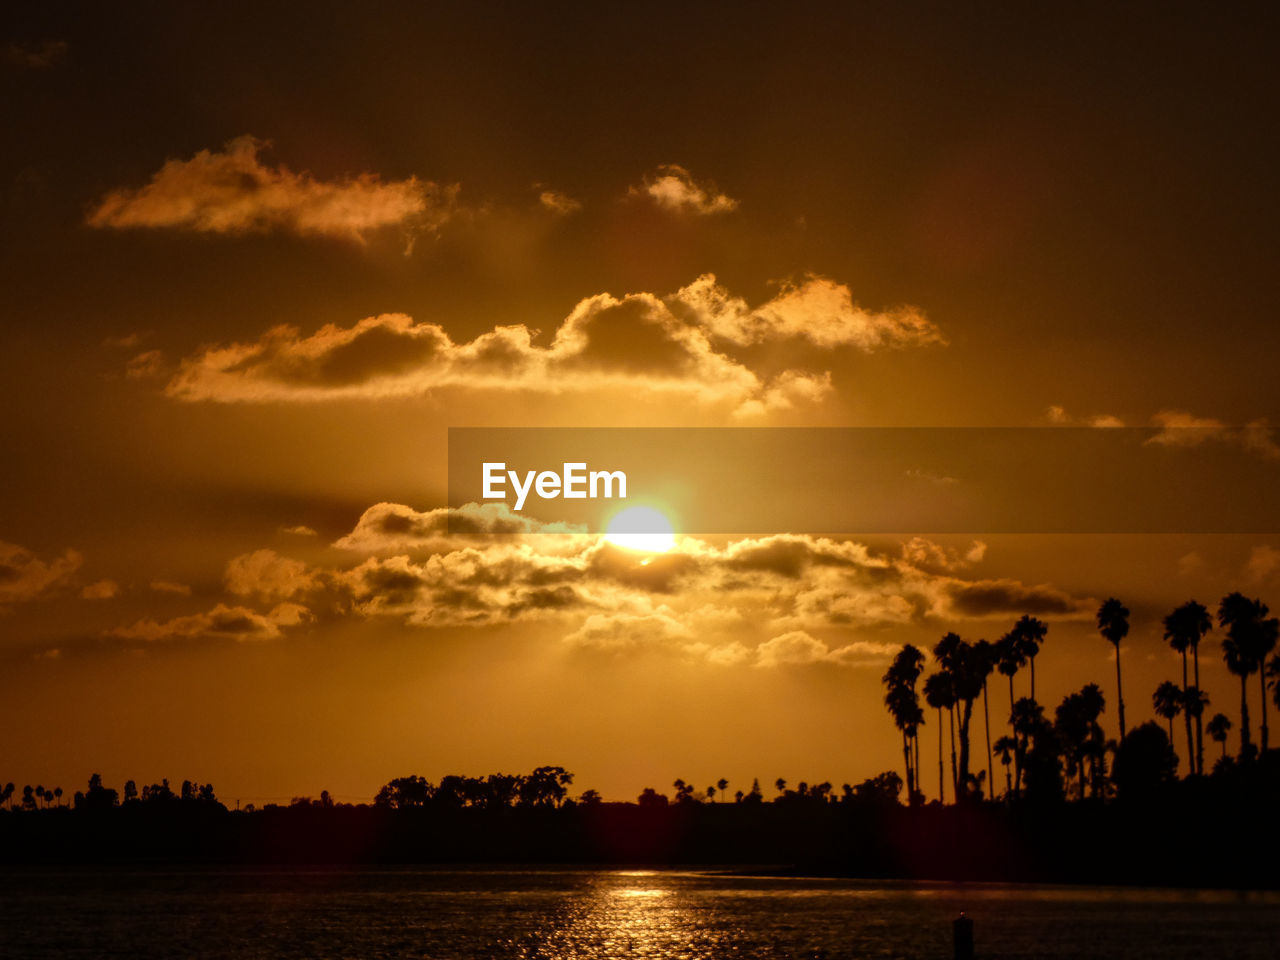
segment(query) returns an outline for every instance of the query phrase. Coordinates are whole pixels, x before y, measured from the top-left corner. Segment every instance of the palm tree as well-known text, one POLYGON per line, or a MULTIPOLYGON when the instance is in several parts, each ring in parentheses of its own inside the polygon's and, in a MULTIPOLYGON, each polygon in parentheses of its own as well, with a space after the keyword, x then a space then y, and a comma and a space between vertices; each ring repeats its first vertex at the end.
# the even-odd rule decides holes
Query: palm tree
MULTIPOLYGON (((1202 743, 1200 736, 1203 712, 1210 702, 1209 696, 1197 687, 1191 687, 1184 695, 1182 706, 1185 715, 1193 718, 1197 734, 1196 749, 1200 751, 1202 743)), ((1193 768, 1198 774, 1203 775, 1203 757, 1197 753, 1196 762, 1193 768)))
POLYGON ((1097 627, 1102 636, 1114 645, 1116 657, 1117 689, 1117 705, 1121 742, 1125 736, 1124 702, 1122 693, 1120 643, 1129 631, 1128 617, 1130 612, 1117 598, 1108 598, 1097 611, 1097 627))
POLYGON ((1054 729, 1065 751, 1068 777, 1075 774, 1078 778, 1079 799, 1084 800, 1086 784, 1085 767, 1089 760, 1089 782, 1094 784, 1095 796, 1098 788, 1098 758, 1105 746, 1105 738, 1097 719, 1106 707, 1100 688, 1095 684, 1088 684, 1077 693, 1069 694, 1056 709, 1054 729))
POLYGON ((1212 628, 1212 619, 1207 609, 1194 599, 1178 607, 1164 618, 1164 637, 1173 649, 1181 654, 1183 678, 1184 715, 1188 742, 1188 755, 1192 772, 1203 775, 1203 744, 1201 711, 1192 711, 1191 706, 1198 702, 1199 691, 1198 658, 1198 646, 1200 641, 1212 628), (1187 649, 1192 651, 1194 666, 1194 688, 1188 688, 1187 663, 1187 649), (1195 740, 1194 749, 1191 741, 1193 716, 1195 723, 1195 740), (1190 689, 1197 691, 1197 698, 1192 697, 1190 689))
POLYGON ((987 766, 987 779, 989 792, 994 791, 994 782, 992 766, 992 746, 991 739, 987 680, 996 665, 997 659, 996 646, 981 638, 973 644, 973 655, 976 670, 981 674, 987 766))
POLYGON ((1170 746, 1173 742, 1173 719, 1182 711, 1183 703, 1183 695, 1177 684, 1172 681, 1162 681, 1155 690, 1153 696, 1153 706, 1155 713, 1165 719, 1168 724, 1170 746))
POLYGON ((982 691, 986 673, 990 669, 985 664, 985 659, 975 652, 975 648, 954 633, 947 633, 935 647, 933 652, 942 669, 950 679, 955 707, 953 714, 959 713, 958 722, 960 738, 959 764, 955 772, 956 798, 961 799, 969 794, 970 782, 969 763, 971 754, 970 747, 970 729, 974 702, 982 691))
POLYGON ((1246 686, 1248 676, 1259 671, 1262 694, 1262 750, 1267 750, 1268 736, 1266 713, 1266 679, 1261 670, 1267 656, 1275 646, 1280 632, 1280 623, 1274 618, 1268 618, 1269 608, 1258 599, 1251 600, 1236 591, 1221 600, 1218 611, 1218 624, 1228 631, 1223 641, 1223 655, 1229 670, 1241 678, 1242 709, 1241 730, 1241 758, 1245 759, 1250 747, 1246 686))
POLYGON ((919 697, 916 691, 916 684, 922 671, 925 658, 923 652, 908 643, 900 650, 882 680, 886 688, 885 704, 902 736, 904 760, 907 772, 908 803, 921 793, 919 769, 918 728, 924 721, 924 716, 919 704, 919 697))
POLYGON ((1011 736, 1005 735, 996 740, 993 747, 1005 769, 1006 775, 1006 797, 1010 797, 1012 793, 1012 778, 1009 768, 1012 761, 1016 755, 1017 741, 1011 736))
POLYGON ((723 803, 725 792, 729 783, 726 778, 722 778, 717 781, 716 786, 720 793, 721 802, 723 803))
POLYGON ((938 751, 940 802, 945 802, 942 720, 942 710, 954 708, 954 699, 950 679, 946 673, 938 672, 926 678, 923 689, 926 703, 938 711, 938 751))
MULTIPOLYGON (((1019 699, 1014 705, 1012 718, 1016 741, 1015 759, 1020 755, 1025 760, 1030 751, 1034 741, 1048 725, 1043 714, 1043 707, 1030 697, 1019 699)), ((1016 796, 1022 790, 1019 775, 1025 766, 1025 762, 1018 767, 1015 777, 1014 791, 1016 796)))
POLYGON ((1225 714, 1218 712, 1208 722, 1206 727, 1212 740, 1220 744, 1222 751, 1222 760, 1226 759, 1226 742, 1233 723, 1225 714))
POLYGON ((1047 634, 1048 626, 1036 618, 1024 614, 1016 623, 1012 632, 1030 665, 1031 681, 1031 699, 1035 700, 1035 659, 1047 634))
MULTIPOLYGON (((1003 636, 996 644, 997 670, 1008 678, 1009 684, 1010 716, 1010 728, 1012 732, 1012 712, 1015 701, 1014 688, 1014 677, 1018 671, 1026 662, 1026 652, 1015 633, 1011 632, 1003 636)), ((1014 756, 1015 772, 1015 780, 1020 780, 1020 757, 1016 752, 1014 756)))
POLYGON ((784 778, 780 777, 775 780, 775 786, 780 795, 786 791, 787 782, 784 778))

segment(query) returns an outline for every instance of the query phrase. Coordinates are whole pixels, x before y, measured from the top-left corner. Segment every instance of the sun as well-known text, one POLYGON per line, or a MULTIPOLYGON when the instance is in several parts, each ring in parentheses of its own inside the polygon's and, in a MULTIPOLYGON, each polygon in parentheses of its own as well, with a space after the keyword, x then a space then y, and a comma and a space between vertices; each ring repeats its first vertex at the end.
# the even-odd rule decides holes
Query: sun
POLYGON ((630 550, 653 553, 667 552, 675 546, 675 535, 671 522, 659 509, 647 506, 635 506, 622 509, 609 520, 604 537, 605 541, 615 546, 630 550))

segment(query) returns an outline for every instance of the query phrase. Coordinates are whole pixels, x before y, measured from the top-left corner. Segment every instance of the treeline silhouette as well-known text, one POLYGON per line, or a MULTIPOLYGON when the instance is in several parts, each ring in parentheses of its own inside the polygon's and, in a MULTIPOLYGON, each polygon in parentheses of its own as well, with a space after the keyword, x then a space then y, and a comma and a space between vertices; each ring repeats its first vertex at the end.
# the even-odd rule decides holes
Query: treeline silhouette
POLYGON ((1129 631, 1129 610, 1109 598, 1096 614, 1099 635, 1116 649, 1117 736, 1107 737, 1101 723, 1108 703, 1101 687, 1091 683, 1062 699, 1050 719, 1035 697, 1035 661, 1048 635, 1047 625, 1028 614, 994 644, 946 634, 932 650, 935 670, 926 677, 927 656, 912 645, 903 646, 883 678, 886 705, 901 737, 904 774, 888 771, 855 784, 773 782, 768 796, 757 780, 737 790, 724 778, 702 788, 678 778, 669 793, 647 786, 632 803, 607 802, 592 788, 573 794, 574 775, 560 766, 541 766, 527 774, 448 775, 434 782, 416 774, 392 779, 367 803, 339 803, 327 792, 278 804, 230 809, 207 783, 106 786, 96 773, 68 802, 60 789, 0 787, 0 859, 12 862, 458 863, 697 864, 871 877, 1177 884, 1197 886, 1272 887, 1280 885, 1280 838, 1273 826, 1280 803, 1280 750, 1269 749, 1266 694, 1280 706, 1277 621, 1262 602, 1234 593, 1220 601, 1216 619, 1225 665, 1242 681, 1238 729, 1224 713, 1200 723, 1209 701, 1199 687, 1199 649, 1216 625, 1207 608, 1191 600, 1163 618, 1164 636, 1182 660, 1182 677, 1161 682, 1152 695, 1158 721, 1125 729, 1120 646, 1129 631), (927 708, 937 719, 939 800, 925 802, 920 734, 927 708), (1008 732, 991 739, 989 682, 996 673, 1008 679, 1008 732), (1257 673, 1262 697, 1259 745, 1251 739, 1247 682, 1257 673), (1179 780, 1174 720, 1182 716, 1188 773, 1179 780), (1205 733, 1222 748, 1210 773, 1203 772, 1205 733), (980 702, 984 738, 976 751, 972 746, 980 702), (1026 669, 1029 696, 1018 697, 1015 682, 1026 669), (1235 756, 1225 747, 1232 728, 1240 731, 1235 756), (997 790, 994 763, 1004 772, 997 790))
MULTIPOLYGON (((11 863, 480 864, 489 863, 695 865, 868 877, 1163 884, 1252 887, 1276 886, 1278 844, 1272 826, 1280 795, 1280 750, 1268 750, 1244 764, 1219 764, 1212 775, 1175 780, 1165 768, 1132 767, 1132 776, 1112 776, 1113 790, 1068 803, 1064 793, 1037 792, 1033 762, 1021 797, 991 801, 971 797, 959 804, 902 803, 903 779, 893 771, 836 790, 828 783, 789 785, 779 778, 767 795, 757 782, 729 796, 724 779, 701 790, 680 779, 669 793, 647 787, 634 802, 606 802, 592 789, 571 796, 572 774, 560 767, 541 767, 527 775, 445 776, 436 783, 417 775, 392 779, 368 802, 343 804, 325 792, 286 803, 230 810, 208 785, 187 781, 176 791, 163 782, 141 790, 108 788, 96 774, 69 804, 30 807, 10 802, 0 812, 0 860, 11 863)), ((1153 756, 1168 746, 1164 731, 1154 724, 1128 733, 1136 756, 1153 756)))

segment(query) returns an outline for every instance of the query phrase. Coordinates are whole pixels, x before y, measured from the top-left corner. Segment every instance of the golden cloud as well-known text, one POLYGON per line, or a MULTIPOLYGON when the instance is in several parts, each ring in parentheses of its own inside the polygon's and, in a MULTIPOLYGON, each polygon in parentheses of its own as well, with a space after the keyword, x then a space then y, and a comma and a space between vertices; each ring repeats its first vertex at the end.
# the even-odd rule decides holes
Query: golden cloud
POLYGON ((226 587, 239 603, 162 622, 147 619, 115 631, 117 636, 135 639, 196 638, 271 639, 312 620, 384 620, 424 629, 536 624, 561 629, 567 649, 617 655, 654 651, 707 663, 772 667, 805 663, 853 667, 878 665, 894 652, 887 641, 866 633, 890 626, 1005 618, 1025 613, 1056 619, 1088 618, 1097 604, 1047 585, 1031 586, 1012 580, 969 580, 931 564, 937 558, 918 544, 899 556, 853 541, 803 535, 748 537, 720 544, 683 536, 668 553, 651 555, 621 549, 594 535, 548 532, 540 524, 512 516, 504 504, 470 505, 453 513, 473 530, 449 532, 449 511, 417 511, 402 504, 377 504, 335 546, 366 554, 349 565, 312 565, 265 549, 237 557, 226 566, 226 587))
POLYGON ((912 308, 874 315, 854 305, 847 288, 821 277, 810 277, 753 310, 718 284, 711 274, 665 298, 650 293, 600 294, 581 300, 554 331, 549 345, 537 344, 538 332, 523 324, 498 326, 468 342, 456 344, 441 326, 394 313, 368 317, 346 328, 332 323, 307 336, 294 326, 278 325, 253 342, 208 347, 183 361, 165 389, 169 396, 184 401, 247 402, 311 402, 336 399, 404 397, 445 389, 534 392, 556 394, 617 389, 685 395, 702 403, 727 404, 739 416, 756 416, 822 400, 832 389, 828 371, 793 369, 766 377, 732 354, 733 348, 772 339, 798 339, 826 351, 842 345, 864 350, 944 342, 935 326, 912 308))
POLYGON ((83 563, 83 557, 79 552, 71 549, 66 550, 61 557, 48 561, 41 560, 23 546, 0 541, 0 605, 37 599, 66 584, 83 563))
POLYGON ((414 178, 390 182, 368 172, 334 181, 319 181, 307 173, 264 164, 258 156, 268 143, 248 135, 231 140, 222 151, 202 150, 188 160, 170 159, 143 188, 116 190, 106 196, 87 216, 88 225, 100 228, 166 228, 217 233, 286 232, 301 235, 330 236, 363 242, 370 232, 400 224, 417 229, 436 229, 449 218, 457 189, 414 178))
POLYGON ((295 627, 309 619, 309 612, 299 604, 283 603, 264 614, 242 606, 230 606, 220 603, 209 611, 160 621, 148 618, 114 629, 112 635, 125 639, 152 642, 178 640, 217 639, 243 641, 271 640, 280 637, 282 628, 295 627))
POLYGON ((702 216, 727 213, 737 208, 739 202, 721 192, 712 183, 696 181, 688 170, 681 166, 673 164, 660 165, 653 173, 645 176, 641 185, 629 188, 628 196, 646 199, 662 209, 672 213, 702 216))

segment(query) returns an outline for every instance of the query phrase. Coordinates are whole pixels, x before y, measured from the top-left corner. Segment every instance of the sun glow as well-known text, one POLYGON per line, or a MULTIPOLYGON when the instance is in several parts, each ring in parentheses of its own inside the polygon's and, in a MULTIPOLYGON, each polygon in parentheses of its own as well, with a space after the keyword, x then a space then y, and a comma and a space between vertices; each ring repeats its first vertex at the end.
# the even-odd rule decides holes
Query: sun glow
POLYGON ((613 516, 608 523, 604 539, 612 545, 630 550, 653 553, 667 552, 675 546, 675 536, 672 525, 666 516, 656 508, 645 506, 634 506, 622 510, 613 516))

